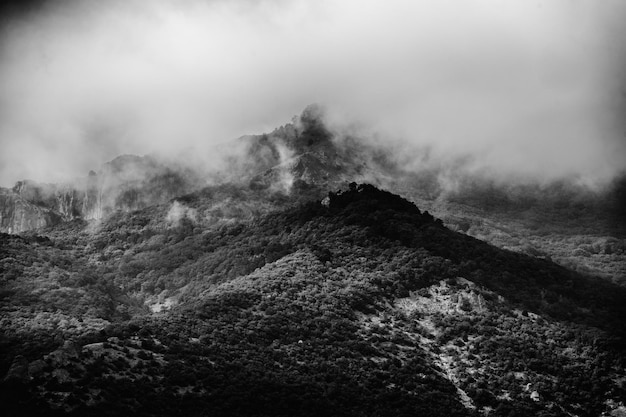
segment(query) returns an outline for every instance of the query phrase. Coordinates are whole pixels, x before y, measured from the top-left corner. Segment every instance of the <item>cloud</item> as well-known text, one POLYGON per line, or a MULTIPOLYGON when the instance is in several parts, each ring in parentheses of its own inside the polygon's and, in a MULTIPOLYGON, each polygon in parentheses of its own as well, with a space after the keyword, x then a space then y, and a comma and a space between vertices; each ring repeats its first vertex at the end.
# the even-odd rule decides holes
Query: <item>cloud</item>
POLYGON ((190 154, 210 166, 221 164, 223 154, 232 150, 228 141, 244 134, 270 131, 313 102, 327 104, 331 121, 338 128, 356 120, 383 144, 394 141, 432 148, 432 154, 448 157, 471 155, 475 169, 552 178, 567 175, 606 178, 625 168, 626 154, 623 125, 626 37, 621 27, 626 9, 620 1, 565 0, 379 1, 282 0, 94 1, 63 0, 44 3, 4 19, 0 41, 0 184, 5 185, 26 177, 45 182, 79 176, 122 153, 190 154))
POLYGON ((188 219, 194 223, 197 219, 197 211, 194 209, 186 206, 178 201, 174 201, 170 207, 165 219, 170 225, 178 226, 183 219, 188 219))

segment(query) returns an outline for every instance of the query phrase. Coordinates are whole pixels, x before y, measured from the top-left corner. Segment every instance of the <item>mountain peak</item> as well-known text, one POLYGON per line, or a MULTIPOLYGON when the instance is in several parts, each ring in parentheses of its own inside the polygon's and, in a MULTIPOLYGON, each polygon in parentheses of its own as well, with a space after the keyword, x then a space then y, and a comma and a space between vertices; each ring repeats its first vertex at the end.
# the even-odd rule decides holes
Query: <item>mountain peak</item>
POLYGON ((332 134, 328 130, 324 121, 325 112, 321 105, 313 104, 306 107, 297 121, 301 131, 298 139, 298 144, 309 147, 321 144, 328 144, 332 138, 332 134))
POLYGON ((364 144, 338 137, 329 129, 325 120, 325 109, 315 103, 306 107, 300 115, 293 118, 292 122, 278 128, 268 134, 244 137, 249 142, 244 164, 248 173, 254 173, 250 183, 257 187, 275 187, 288 191, 294 183, 303 183, 327 189, 332 189, 352 181, 370 180, 377 175, 366 175, 372 167, 371 148, 364 144))
POLYGON ((321 148, 332 148, 332 143, 333 135, 327 127, 324 120, 325 116, 325 111, 322 106, 315 104, 311 104, 304 109, 300 115, 293 117, 291 123, 280 127, 271 132, 268 136, 273 137, 281 138, 289 148, 293 149, 297 153, 303 153, 321 148))

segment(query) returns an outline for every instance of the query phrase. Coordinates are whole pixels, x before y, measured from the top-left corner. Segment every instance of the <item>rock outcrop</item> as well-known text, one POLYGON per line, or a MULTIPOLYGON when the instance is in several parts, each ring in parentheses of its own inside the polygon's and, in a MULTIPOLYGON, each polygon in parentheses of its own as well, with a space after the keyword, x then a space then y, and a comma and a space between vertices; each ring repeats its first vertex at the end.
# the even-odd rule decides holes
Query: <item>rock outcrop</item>
POLYGON ((63 221, 70 221, 75 219, 92 220, 99 220, 116 211, 132 211, 163 202, 180 195, 194 190, 200 182, 199 177, 189 170, 175 168, 159 162, 155 158, 123 155, 105 164, 98 173, 91 171, 87 177, 66 184, 47 184, 26 180, 17 182, 12 189, 0 188, 0 232, 15 234, 51 226, 63 221))
POLYGON ((32 203, 20 196, 19 194, 7 189, 0 189, 0 232, 14 234, 18 234, 28 230, 41 228, 56 224, 61 221, 61 217, 56 213, 49 209, 32 203))
POLYGON ((294 118, 291 123, 284 125, 267 134, 243 137, 247 145, 247 152, 244 158, 244 172, 252 174, 250 185, 254 188, 268 188, 272 187, 288 191, 294 186, 315 185, 325 189, 339 188, 349 181, 370 182, 377 183, 376 178, 383 178, 391 168, 383 165, 384 155, 377 155, 377 150, 363 142, 344 135, 337 136, 325 125, 323 110, 314 104, 306 108, 300 116, 294 118), (380 156, 380 161, 375 160, 374 156, 380 156))
MULTIPOLYGON (((62 222, 76 219, 99 220, 116 211, 133 211, 193 192, 207 183, 202 176, 191 169, 165 163, 149 156, 123 155, 103 165, 98 172, 91 171, 86 177, 64 184, 47 184, 26 180, 20 181, 11 189, 0 189, 0 232, 19 234, 29 230, 44 228, 62 222)), ((301 115, 293 118, 291 122, 267 134, 246 136, 240 139, 245 150, 233 158, 230 171, 224 174, 230 181, 258 190, 287 193, 297 190, 310 190, 313 186, 320 190, 337 189, 352 181, 373 183, 382 187, 381 179, 395 176, 384 155, 372 147, 344 135, 339 138, 325 125, 322 108, 313 105, 306 108, 301 115)))

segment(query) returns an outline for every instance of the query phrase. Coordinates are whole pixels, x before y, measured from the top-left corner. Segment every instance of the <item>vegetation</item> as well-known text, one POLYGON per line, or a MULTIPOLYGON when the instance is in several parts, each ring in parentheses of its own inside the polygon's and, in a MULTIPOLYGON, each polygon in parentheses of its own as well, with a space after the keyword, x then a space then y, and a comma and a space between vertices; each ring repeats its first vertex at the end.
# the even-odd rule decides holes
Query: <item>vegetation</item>
POLYGON ((239 416, 324 415, 479 415, 599 415, 625 403, 625 288, 568 269, 543 259, 500 249, 444 227, 442 222, 398 196, 367 185, 351 184, 348 190, 330 193, 324 203, 276 194, 268 199, 268 190, 216 187, 139 211, 115 215, 99 225, 74 222, 47 231, 41 236, 0 236, 2 329, 0 365, 5 376, 3 400, 24 414, 95 415, 235 415, 239 416))

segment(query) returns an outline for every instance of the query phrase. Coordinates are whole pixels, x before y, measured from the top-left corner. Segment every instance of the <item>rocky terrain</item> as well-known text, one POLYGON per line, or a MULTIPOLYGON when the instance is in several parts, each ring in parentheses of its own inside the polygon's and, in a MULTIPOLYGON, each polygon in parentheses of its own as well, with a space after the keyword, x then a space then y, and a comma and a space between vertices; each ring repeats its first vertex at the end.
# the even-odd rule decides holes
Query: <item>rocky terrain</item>
POLYGON ((47 184, 26 180, 17 182, 12 189, 0 189, 0 232, 19 234, 31 230, 40 229, 76 219, 89 220, 100 220, 116 211, 132 211, 165 201, 197 188, 202 182, 193 171, 168 165, 148 156, 144 157, 125 155, 106 163, 98 172, 91 171, 86 178, 63 184, 47 184))

